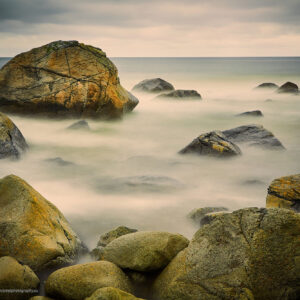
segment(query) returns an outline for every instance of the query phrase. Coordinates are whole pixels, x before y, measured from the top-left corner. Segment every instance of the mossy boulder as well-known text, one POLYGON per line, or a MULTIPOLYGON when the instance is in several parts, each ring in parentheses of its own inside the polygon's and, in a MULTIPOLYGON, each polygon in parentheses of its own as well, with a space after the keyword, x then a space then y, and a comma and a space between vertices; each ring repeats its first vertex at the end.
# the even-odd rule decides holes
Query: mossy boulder
POLYGON ((101 49, 74 41, 56 41, 20 54, 11 59, 0 71, 0 109, 5 112, 56 117, 69 117, 111 118, 120 117, 123 113, 133 109, 138 103, 137 99, 120 85, 117 69, 101 49))
POLYGON ((81 300, 92 295, 97 289, 105 287, 113 287, 129 293, 132 293, 132 287, 128 278, 119 267, 108 261, 100 261, 89 263, 76 265, 60 269, 52 273, 48 278, 45 284, 46 295, 58 299, 81 300))
POLYGON ((153 298, 162 300, 177 299, 185 300, 204 299, 210 300, 225 299, 258 299, 271 300, 300 299, 300 216, 292 211, 284 209, 269 209, 247 208, 217 217, 209 224, 204 226, 197 231, 188 247, 179 253, 157 278, 153 287, 153 298))
POLYGON ((101 259, 113 262, 120 267, 124 269, 127 269, 146 272, 158 270, 163 268, 176 256, 178 252, 187 247, 189 242, 186 238, 179 234, 174 234, 166 232, 150 231, 142 231, 124 235, 112 241, 104 248, 101 257, 101 259))
POLYGON ((0 256, 11 256, 15 258, 23 264, 27 265, 35 271, 40 271, 48 267, 59 266, 74 262, 83 247, 81 242, 63 215, 53 204, 48 201, 26 182, 17 176, 11 175, 0 179, 0 256))
POLYGON ((295 174, 297 175, 292 175, 278 178, 272 181, 268 189, 268 192, 266 200, 266 207, 276 207, 283 208, 292 209, 298 212, 300 211, 300 174, 295 174))
POLYGON ((89 297, 84 300, 142 300, 141 298, 137 298, 133 295, 125 292, 117 288, 109 287, 104 287, 106 288, 101 288, 97 290, 89 297))
POLYGON ((25 152, 28 147, 24 137, 18 128, 12 121, 11 119, 4 114, 0 112, 0 159, 10 157, 14 158, 18 158, 21 154, 25 152))

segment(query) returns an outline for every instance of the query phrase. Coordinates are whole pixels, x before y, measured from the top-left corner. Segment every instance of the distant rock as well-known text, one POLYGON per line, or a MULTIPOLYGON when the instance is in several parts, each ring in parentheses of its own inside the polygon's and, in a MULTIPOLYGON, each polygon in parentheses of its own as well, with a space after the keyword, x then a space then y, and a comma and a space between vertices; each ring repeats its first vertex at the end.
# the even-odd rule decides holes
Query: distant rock
POLYGON ((222 131, 226 138, 232 142, 237 144, 241 143, 242 144, 244 143, 250 146, 257 146, 268 149, 282 150, 285 149, 281 142, 269 131, 261 125, 252 124, 248 125, 241 126, 228 130, 222 131))
POLYGON ((239 155, 242 153, 239 147, 229 140, 222 132, 218 131, 211 131, 213 132, 206 133, 201 135, 192 141, 192 142, 179 152, 181 154, 195 154, 212 156, 221 157, 229 157, 239 155))
POLYGON ((246 116, 261 117, 263 117, 263 115, 261 111, 259 110, 255 110, 253 111, 249 111, 236 115, 237 116, 244 116, 242 117, 246 116))
POLYGON ((174 86, 170 83, 160 78, 154 78, 152 79, 146 79, 140 82, 134 86, 132 90, 139 91, 155 93, 160 92, 169 91, 174 90, 174 86))
POLYGON ((97 290, 89 297, 84 300, 142 300, 144 299, 138 298, 137 298, 133 295, 125 292, 119 289, 112 287, 104 287, 106 288, 101 288, 97 290))
POLYGON ((21 154, 25 152, 28 147, 26 142, 22 134, 15 124, 4 114, 0 112, 0 159, 10 157, 14 158, 18 158, 21 154))
POLYGON ((291 209, 300 212, 300 174, 295 174, 297 175, 292 175, 278 178, 272 181, 269 187, 266 202, 266 207, 275 207, 291 209))
POLYGON ((85 120, 82 120, 78 121, 72 124, 68 127, 67 128, 67 129, 72 130, 76 130, 81 129, 86 130, 90 130, 90 128, 88 122, 85 120))
POLYGON ((203 218, 205 218, 205 216, 211 213, 223 212, 227 212, 228 210, 228 208, 224 207, 204 207, 202 208, 194 209, 189 213, 187 217, 190 219, 192 219, 195 223, 200 224, 203 218))
POLYGON ((263 83, 259 85, 255 88, 258 89, 274 89, 278 88, 278 85, 277 85, 273 83, 263 83))
POLYGON ((56 158, 50 158, 45 160, 45 162, 51 163, 61 166, 68 166, 73 165, 75 164, 69 161, 67 161, 59 157, 54 157, 56 158))
POLYGON ((299 92, 298 86, 295 84, 291 82, 286 82, 286 83, 279 87, 277 91, 279 93, 283 93, 298 94, 299 92))
POLYGON ((193 99, 200 100, 202 99, 200 94, 197 91, 193 90, 175 90, 169 93, 163 94, 158 95, 157 98, 165 98, 182 99, 193 99))
POLYGON ((139 102, 121 86, 116 66, 109 60, 101 49, 75 41, 56 41, 20 54, 11 59, 0 71, 0 105, 1 111, 21 114, 57 117, 68 117, 83 118, 87 117, 108 119, 120 117, 123 113, 133 109, 139 102))

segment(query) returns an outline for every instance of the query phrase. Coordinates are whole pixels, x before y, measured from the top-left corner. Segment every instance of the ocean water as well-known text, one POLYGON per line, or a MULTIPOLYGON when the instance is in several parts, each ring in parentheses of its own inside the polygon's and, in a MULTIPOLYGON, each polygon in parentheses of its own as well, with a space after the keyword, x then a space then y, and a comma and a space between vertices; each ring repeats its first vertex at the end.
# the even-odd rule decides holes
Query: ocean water
MULTIPOLYGON (((129 90, 138 82, 147 78, 160 77, 170 82, 178 89, 195 89, 203 96, 203 101, 177 101, 153 99, 153 95, 134 93, 141 101, 134 111, 118 121, 102 121, 88 120, 91 131, 70 131, 65 129, 76 120, 55 120, 28 118, 10 115, 13 120, 22 132, 31 148, 19 161, 1 160, 0 176, 14 174, 23 178, 44 196, 58 207, 71 223, 74 229, 91 249, 96 245, 99 235, 119 225, 124 225, 141 230, 159 230, 182 233, 190 239, 198 227, 185 217, 192 209, 207 206, 224 206, 231 210, 247 207, 264 207, 268 186, 273 179, 281 176, 298 173, 300 168, 300 96, 277 94, 273 91, 258 91, 253 88, 262 82, 273 82, 279 85, 291 80, 300 86, 300 58, 111 58, 119 70, 121 84, 129 90), (224 160, 198 156, 182 156, 177 153, 200 134, 213 130, 223 130, 246 124, 260 124, 272 132, 286 146, 286 151, 272 151, 240 146, 243 152, 241 157, 224 160), (264 113, 264 118, 236 117, 238 113, 259 109, 264 113), (64 165, 46 160, 58 157, 71 163, 64 165)), ((7 62, 8 58, 0 58, 0 66, 7 62)))

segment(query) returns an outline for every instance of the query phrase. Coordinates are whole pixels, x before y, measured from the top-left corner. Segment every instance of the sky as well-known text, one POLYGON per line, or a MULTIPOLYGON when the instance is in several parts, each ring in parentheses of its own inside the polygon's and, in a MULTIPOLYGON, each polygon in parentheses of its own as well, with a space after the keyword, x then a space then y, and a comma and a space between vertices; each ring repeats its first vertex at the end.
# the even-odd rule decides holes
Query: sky
POLYGON ((101 48, 111 57, 205 57, 246 56, 300 56, 300 0, 124 0, 0 0, 0 57, 11 57, 17 54, 56 40, 75 40, 101 48))

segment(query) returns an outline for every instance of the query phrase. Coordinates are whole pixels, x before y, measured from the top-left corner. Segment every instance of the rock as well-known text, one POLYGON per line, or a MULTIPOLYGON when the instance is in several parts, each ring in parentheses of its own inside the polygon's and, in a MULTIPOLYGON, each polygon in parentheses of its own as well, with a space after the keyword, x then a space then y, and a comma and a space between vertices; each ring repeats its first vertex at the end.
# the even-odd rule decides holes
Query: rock
POLYGON ((53 300, 55 299, 44 296, 35 296, 29 299, 30 300, 53 300))
POLYGON ((232 142, 237 144, 242 143, 246 144, 249 146, 258 146, 262 148, 270 149, 279 150, 285 149, 281 142, 269 131, 261 125, 251 124, 253 125, 247 125, 241 126, 228 130, 222 132, 228 140, 232 142))
POLYGON ((299 92, 298 86, 295 84, 291 82, 286 82, 286 83, 279 87, 277 91, 279 93, 285 93, 298 94, 299 92))
POLYGON ((83 130, 90 130, 90 128, 88 122, 85 120, 81 120, 79 121, 78 121, 72 124, 68 127, 67 128, 67 129, 74 130, 82 129, 83 130))
POLYGON ((146 79, 140 82, 134 86, 132 90, 147 92, 157 93, 158 92, 174 90, 174 88, 172 84, 160 78, 155 78, 151 79, 146 79))
POLYGON ((191 219, 198 224, 199 224, 204 217, 208 214, 217 212, 221 212, 228 211, 228 208, 224 207, 204 207, 202 208, 194 209, 189 213, 187 217, 190 219, 191 219))
POLYGON ((182 99, 180 98, 195 99, 200 100, 202 99, 200 94, 197 91, 193 90, 175 90, 169 93, 163 94, 162 94, 156 97, 159 98, 169 98, 182 99))
POLYGON ((125 292, 119 289, 112 287, 104 287, 106 288, 101 288, 97 290, 89 297, 84 300, 142 300, 141 298, 137 298, 131 294, 125 292))
POLYGON ((27 266, 21 265, 18 261, 11 257, 7 256, 4 256, 0 258, 0 298, 4 300, 7 299, 27 299, 38 292, 37 289, 39 285, 40 281, 34 272, 27 266), (3 294, 1 290, 11 290, 11 293, 7 293, 3 294), (22 290, 27 290, 24 292, 22 294, 22 290), (19 293, 17 290, 21 290, 19 293), (32 289, 32 292, 28 291, 32 289), (36 291, 34 294, 34 289, 36 291))
POLYGON ((167 265, 176 255, 176 254, 187 246, 189 242, 183 235, 167 233, 167 232, 144 231, 124 235, 114 240, 103 249, 102 259, 105 260, 110 261, 122 268, 131 270, 147 272, 161 269, 167 265))
POLYGON ((45 160, 45 162, 52 163, 56 164, 60 166, 68 166, 73 165, 75 164, 69 161, 67 161, 59 157, 54 157, 56 158, 50 158, 45 160))
POLYGON ((48 201, 21 178, 13 175, 10 175, 0 179, 0 256, 11 256, 15 258, 23 264, 27 265, 35 271, 40 271, 50 267, 58 267, 69 263, 73 263, 83 249, 83 245, 62 214, 53 204, 48 201))
POLYGON ((15 124, 6 115, 2 113, 0 113, 0 159, 10 157, 14 158, 18 158, 28 147, 26 142, 22 134, 15 124))
POLYGON ((192 141, 192 142, 179 152, 181 154, 195 154, 212 156, 221 157, 227 157, 239 155, 242 153, 238 146, 226 138, 226 137, 222 132, 218 131, 211 131, 213 132, 206 133, 201 135, 192 141))
POLYGON ((299 299, 300 291, 300 216, 292 211, 283 209, 267 209, 250 208, 239 210, 229 214, 222 215, 216 218, 208 225, 204 226, 198 230, 187 248, 180 252, 155 280, 153 291, 154 299, 166 300, 173 299, 191 300, 198 299, 253 299, 276 300, 299 299))
POLYGON ((0 71, 0 107, 2 111, 24 114, 57 117, 69 117, 82 118, 86 117, 107 119, 119 117, 126 111, 131 110, 136 106, 138 101, 131 96, 120 84, 117 69, 101 49, 74 41, 56 41, 20 54, 11 59, 0 71))
POLYGON ((269 186, 266 201, 266 207, 275 207, 291 209, 300 212, 300 174, 299 174, 278 178, 272 181, 271 185, 269 186))
POLYGON ((236 115, 239 116, 250 116, 259 117, 263 117, 263 115, 261 111, 259 110, 255 110, 253 111, 249 111, 236 115))
POLYGON ((138 105, 139 101, 137 97, 136 97, 131 93, 127 91, 128 93, 129 101, 124 104, 124 112, 130 112, 138 105))
POLYGON ((274 89, 278 88, 278 85, 277 85, 273 83, 263 83, 259 85, 255 88, 258 89, 274 89))
POLYGON ((60 269, 52 273, 48 278, 45 284, 46 295, 55 298, 73 300, 81 300, 92 295, 97 289, 105 287, 114 287, 130 293, 133 291, 129 280, 122 270, 112 263, 107 261, 99 261, 90 263, 76 265, 60 269))

